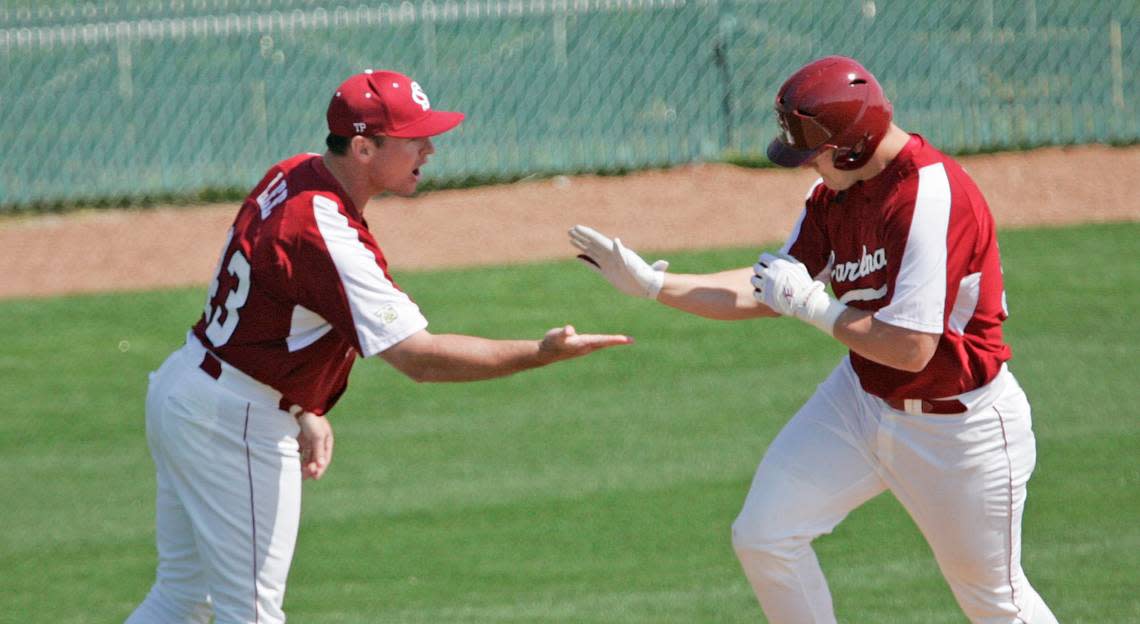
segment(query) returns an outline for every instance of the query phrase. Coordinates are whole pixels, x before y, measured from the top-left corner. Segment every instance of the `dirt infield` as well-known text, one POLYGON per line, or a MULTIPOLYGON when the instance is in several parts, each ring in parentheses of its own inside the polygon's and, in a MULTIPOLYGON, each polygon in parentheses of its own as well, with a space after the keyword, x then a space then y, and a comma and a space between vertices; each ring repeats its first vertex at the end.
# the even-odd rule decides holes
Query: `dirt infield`
MULTIPOLYGON (((574 252, 566 241, 566 229, 579 222, 619 236, 633 249, 656 252, 679 249, 758 245, 780 241, 788 234, 814 175, 806 170, 784 171, 747 169, 726 165, 695 165, 618 177, 563 177, 472 189, 429 193, 412 199, 387 198, 370 202, 365 214, 397 277, 401 270, 496 264, 572 257, 574 252)), ((0 219, 0 298, 159 288, 206 283, 237 204, 136 209, 0 219)), ((1140 147, 1118 148, 1086 146, 968 157, 961 160, 985 193, 1000 227, 1115 221, 1140 221, 1140 198, 1131 183, 1140 172, 1140 147)))

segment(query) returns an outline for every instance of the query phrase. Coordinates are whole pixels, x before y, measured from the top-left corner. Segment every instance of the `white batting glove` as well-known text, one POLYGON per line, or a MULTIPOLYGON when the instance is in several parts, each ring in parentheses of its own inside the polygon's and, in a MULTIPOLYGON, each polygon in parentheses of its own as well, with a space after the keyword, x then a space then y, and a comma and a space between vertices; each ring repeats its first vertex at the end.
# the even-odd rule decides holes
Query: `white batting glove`
POLYGON ((835 323, 847 306, 828 295, 824 283, 812 279, 805 266, 790 256, 764 253, 753 267, 755 274, 751 280, 754 287, 754 297, 760 302, 782 315, 793 316, 818 328, 828 334, 833 335, 835 323))
POLYGON ((587 226, 576 225, 569 232, 570 242, 582 252, 578 257, 589 267, 600 274, 623 293, 633 296, 656 299, 662 287, 669 263, 664 260, 658 260, 651 265, 647 263, 635 252, 623 246, 619 238, 611 239, 587 226))

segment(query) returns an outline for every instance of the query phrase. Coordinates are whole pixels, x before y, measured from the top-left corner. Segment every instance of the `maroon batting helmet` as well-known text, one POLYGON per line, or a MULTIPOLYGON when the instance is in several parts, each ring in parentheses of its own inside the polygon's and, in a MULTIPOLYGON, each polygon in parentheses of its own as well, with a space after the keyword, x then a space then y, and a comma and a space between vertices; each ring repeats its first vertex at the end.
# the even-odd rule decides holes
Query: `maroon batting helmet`
POLYGON ((892 116, 892 107, 874 76, 854 59, 841 56, 828 56, 809 63, 798 70, 782 85, 776 97, 775 108, 781 132, 767 147, 768 158, 777 165, 788 167, 800 166, 827 148, 835 148, 834 165, 840 170, 855 170, 866 164, 889 128, 892 116))

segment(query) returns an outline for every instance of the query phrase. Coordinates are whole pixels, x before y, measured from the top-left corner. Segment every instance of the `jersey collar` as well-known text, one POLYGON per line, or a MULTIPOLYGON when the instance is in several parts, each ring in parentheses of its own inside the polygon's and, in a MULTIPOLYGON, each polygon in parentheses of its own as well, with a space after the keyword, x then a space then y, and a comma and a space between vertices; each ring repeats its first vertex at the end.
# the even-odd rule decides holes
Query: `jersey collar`
POLYGON ((323 158, 319 155, 315 155, 311 160, 315 172, 318 177, 329 186, 329 189, 336 193, 342 204, 351 216, 362 222, 364 221, 363 213, 357 208, 345 190, 336 178, 328 169, 323 162, 323 158))
POLYGON ((906 176, 913 163, 913 155, 926 142, 925 138, 916 133, 911 133, 910 137, 907 142, 884 169, 875 176, 860 183, 864 192, 874 193, 906 176))

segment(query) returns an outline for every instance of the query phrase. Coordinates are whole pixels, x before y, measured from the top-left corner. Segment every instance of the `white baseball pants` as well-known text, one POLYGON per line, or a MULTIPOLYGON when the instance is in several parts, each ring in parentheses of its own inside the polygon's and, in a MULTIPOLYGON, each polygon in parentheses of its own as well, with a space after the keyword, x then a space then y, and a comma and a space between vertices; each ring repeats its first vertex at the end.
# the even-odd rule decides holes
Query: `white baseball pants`
POLYGON ((1022 515, 1026 497, 1026 485, 1036 461, 1029 402, 1013 375, 1005 367, 989 385, 956 397, 968 408, 965 414, 943 415, 912 414, 892 409, 880 399, 863 391, 849 360, 845 359, 774 439, 760 463, 741 512, 733 525, 733 546, 767 618, 774 624, 836 623, 830 592, 810 542, 816 537, 831 532, 850 511, 889 488, 922 531, 960 607, 972 622, 988 624, 1056 624, 1057 620, 1024 575, 1020 564, 1022 515))
POLYGON ((217 623, 284 623, 282 603, 299 522, 301 481, 296 419, 277 407, 280 394, 224 364, 217 380, 199 368, 205 351, 192 336, 186 346, 172 354, 150 378, 146 406, 147 440, 157 471, 156 533, 158 560, 156 580, 145 600, 126 621, 130 624, 206 623, 213 614, 217 623))

